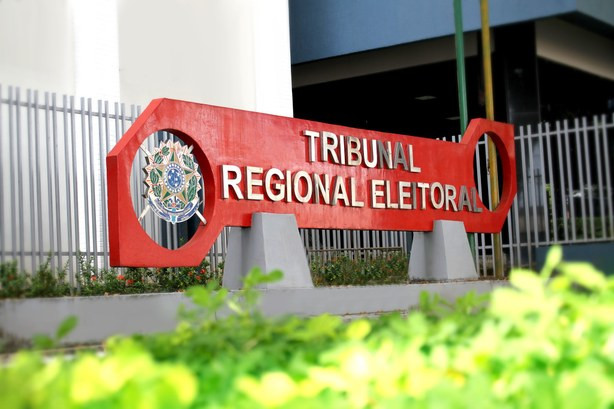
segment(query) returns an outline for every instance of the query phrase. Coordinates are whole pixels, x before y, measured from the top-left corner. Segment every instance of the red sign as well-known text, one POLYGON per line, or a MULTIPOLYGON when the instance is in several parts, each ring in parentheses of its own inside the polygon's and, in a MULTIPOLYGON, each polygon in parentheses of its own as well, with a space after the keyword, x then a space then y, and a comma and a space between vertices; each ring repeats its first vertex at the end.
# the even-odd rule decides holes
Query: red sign
POLYGON ((250 226, 252 214, 258 212, 294 214, 300 228, 320 228, 431 231, 435 220, 455 220, 463 222, 468 232, 498 232, 502 227, 516 192, 516 176, 513 125, 478 119, 472 120, 460 143, 364 130, 322 123, 160 98, 152 102, 107 156, 110 257, 112 266, 186 266, 199 264, 225 226, 250 226), (130 170, 139 147, 150 134, 163 130, 172 132, 193 148, 192 152, 199 164, 204 182, 204 219, 193 238, 179 249, 170 250, 156 244, 142 228, 134 211, 130 191, 130 170), (500 205, 493 211, 488 211, 476 191, 473 172, 473 160, 477 142, 483 134, 488 134, 495 142, 502 164, 503 182, 500 205))

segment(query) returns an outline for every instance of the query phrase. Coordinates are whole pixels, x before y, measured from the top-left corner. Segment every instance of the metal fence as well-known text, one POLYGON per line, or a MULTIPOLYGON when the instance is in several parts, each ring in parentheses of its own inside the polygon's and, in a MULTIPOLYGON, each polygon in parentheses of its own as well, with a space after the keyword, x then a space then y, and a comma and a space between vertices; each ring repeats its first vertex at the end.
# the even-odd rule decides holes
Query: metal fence
MULTIPOLYGON (((585 117, 527 126, 521 126, 516 129, 516 156, 518 191, 501 233, 505 265, 507 269, 519 266, 535 267, 537 248, 559 244, 588 243, 614 240, 614 220, 611 160, 613 156, 614 116, 602 114, 589 118, 585 117)), ((490 186, 487 174, 488 154, 484 136, 477 145, 474 169, 479 193, 485 204, 490 207, 490 186)), ((494 260, 492 256, 492 234, 474 234, 476 264, 481 275, 491 275, 494 270, 494 260)))
MULTIPOLYGON (((17 260, 22 269, 33 271, 48 259, 53 268, 65 266, 72 282, 79 267, 78 256, 99 268, 108 268, 108 245, 106 225, 105 155, 141 112, 139 107, 53 94, 0 86, 0 261, 17 260)), ((518 128, 516 137, 518 194, 502 232, 503 246, 507 268, 533 264, 537 247, 560 243, 603 241, 614 239, 611 168, 614 116, 602 116, 518 128)), ((352 258, 367 258, 393 251, 410 251, 412 233, 406 232, 359 231, 300 229, 309 260, 334 258, 342 254, 352 258)), ((188 223, 173 225, 160 222, 151 212, 142 221, 143 227, 155 241, 170 248, 177 248, 193 229, 188 223)), ((492 274, 494 262, 492 255, 492 234, 475 234, 475 257, 480 275, 492 274)), ((487 152, 484 140, 480 140, 475 158, 475 177, 480 195, 488 206, 489 184, 486 174, 487 152)), ((140 214, 144 207, 141 170, 145 163, 144 153, 139 153, 133 165, 131 186, 135 213, 140 214)), ((214 266, 222 261, 226 253, 228 229, 224 229, 209 253, 209 260, 214 266)), ((158 142, 175 136, 160 131, 146 140, 144 147, 150 151, 158 142)))

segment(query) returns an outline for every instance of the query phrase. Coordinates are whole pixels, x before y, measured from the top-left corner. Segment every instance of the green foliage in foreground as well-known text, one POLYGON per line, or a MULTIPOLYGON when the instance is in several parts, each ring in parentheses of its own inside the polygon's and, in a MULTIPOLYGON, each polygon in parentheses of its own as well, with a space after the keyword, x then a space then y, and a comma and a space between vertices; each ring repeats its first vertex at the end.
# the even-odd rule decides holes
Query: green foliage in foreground
POLYGON ((544 270, 539 274, 521 270, 512 273, 509 287, 496 289, 488 301, 471 293, 451 305, 423 294, 420 309, 405 316, 392 315, 373 320, 360 319, 346 324, 336 317, 322 316, 306 319, 292 316, 274 320, 263 318, 254 308, 258 293, 251 289, 260 282, 276 276, 252 272, 242 293, 215 292, 213 286, 192 288, 189 292, 198 308, 182 311, 183 320, 173 333, 109 339, 104 357, 85 352, 69 360, 57 357, 44 362, 38 352, 21 352, 0 371, 0 394, 4 408, 60 407, 192 408, 468 408, 614 408, 614 279, 607 278, 585 263, 560 263, 561 249, 551 251, 544 270), (228 307, 235 313, 219 319, 221 306, 228 307))

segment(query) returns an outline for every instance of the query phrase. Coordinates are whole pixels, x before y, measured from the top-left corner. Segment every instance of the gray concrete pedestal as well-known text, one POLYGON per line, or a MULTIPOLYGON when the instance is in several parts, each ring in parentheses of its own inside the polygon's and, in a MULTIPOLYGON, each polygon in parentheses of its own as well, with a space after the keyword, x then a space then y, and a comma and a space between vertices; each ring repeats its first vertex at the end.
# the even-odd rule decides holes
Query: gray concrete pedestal
POLYGON ((463 222, 454 221, 436 220, 432 232, 415 232, 413 239, 409 263, 409 280, 442 280, 465 279, 474 279, 478 278, 463 222))
POLYGON ((242 287, 243 277, 254 267, 258 267, 266 272, 278 269, 284 273, 283 280, 276 282, 262 285, 261 288, 314 288, 303 244, 301 240, 295 216, 290 214, 254 213, 252 217, 252 225, 248 228, 232 227, 230 231, 227 256, 224 263, 223 286, 229 289, 238 289, 242 287))

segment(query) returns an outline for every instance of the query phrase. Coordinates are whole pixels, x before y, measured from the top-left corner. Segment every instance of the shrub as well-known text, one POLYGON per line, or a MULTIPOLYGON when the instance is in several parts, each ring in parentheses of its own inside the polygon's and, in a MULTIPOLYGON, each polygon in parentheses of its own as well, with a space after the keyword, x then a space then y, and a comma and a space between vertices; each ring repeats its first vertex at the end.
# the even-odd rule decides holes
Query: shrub
POLYGON ((0 298, 17 297, 21 297, 26 295, 28 286, 28 280, 26 274, 18 270, 16 261, 0 263, 0 298))
POLYGON ((16 262, 10 262, 0 263, 0 298, 41 297, 54 297, 74 295, 92 296, 118 294, 132 294, 182 291, 191 286, 207 283, 214 280, 221 281, 223 264, 212 269, 207 260, 203 261, 200 266, 188 268, 168 268, 160 269, 128 268, 121 272, 115 269, 94 269, 93 260, 80 256, 75 286, 71 287, 67 281, 66 267, 54 270, 50 266, 50 259, 43 263, 32 276, 22 271, 18 270, 16 262))
POLYGON ((182 321, 172 333, 108 339, 105 354, 101 357, 87 352, 69 360, 58 357, 45 361, 37 352, 22 352, 0 370, 0 395, 5 406, 13 408, 62 407, 104 407, 327 408, 525 408, 611 408, 614 404, 614 278, 607 278, 585 263, 562 263, 560 250, 553 251, 540 275, 520 269, 512 273, 509 288, 497 288, 490 297, 479 297, 471 293, 451 304, 423 293, 420 308, 404 317, 398 314, 346 322, 334 316, 265 318, 254 308, 258 293, 251 290, 260 281, 276 278, 256 271, 248 276, 244 291, 231 294, 212 285, 188 290, 197 308, 182 311, 182 321), (235 313, 219 319, 224 304, 235 313))
POLYGON ((408 282, 408 257, 402 252, 390 252, 378 257, 365 259, 359 258, 351 258, 345 255, 336 257, 329 261, 317 260, 312 263, 311 268, 314 285, 319 286, 366 285, 399 284, 408 282))
POLYGON ((55 297, 69 295, 71 292, 71 288, 66 282, 66 274, 65 267, 55 272, 50 268, 50 258, 47 258, 46 262, 39 267, 35 275, 31 277, 27 296, 32 297, 55 297))
MULTIPOLYGON (((183 291, 191 286, 204 285, 213 281, 222 282, 223 262, 214 268, 206 258, 198 267, 166 268, 147 269, 143 268, 127 268, 123 271, 115 269, 95 269, 93 260, 80 255, 78 259, 78 267, 73 288, 67 281, 66 267, 53 270, 50 266, 50 258, 45 261, 32 276, 18 270, 16 262, 0 263, 0 298, 41 297, 55 297, 71 295, 92 296, 119 294, 134 294, 183 291)), ((378 257, 363 259, 352 259, 344 255, 329 261, 314 261, 311 266, 313 283, 317 286, 367 285, 399 284, 408 282, 407 271, 408 258, 403 252, 390 252, 378 257)))
POLYGON ((31 277, 26 273, 18 270, 16 261, 0 263, 0 298, 39 297, 52 297, 70 295, 70 287, 66 282, 66 273, 64 268, 54 272, 49 265, 50 259, 48 258, 37 270, 36 274, 31 277))

